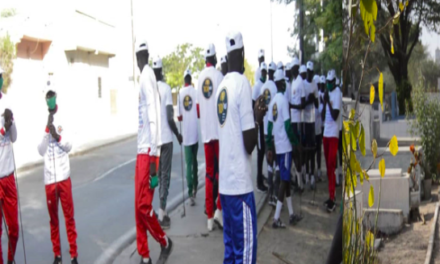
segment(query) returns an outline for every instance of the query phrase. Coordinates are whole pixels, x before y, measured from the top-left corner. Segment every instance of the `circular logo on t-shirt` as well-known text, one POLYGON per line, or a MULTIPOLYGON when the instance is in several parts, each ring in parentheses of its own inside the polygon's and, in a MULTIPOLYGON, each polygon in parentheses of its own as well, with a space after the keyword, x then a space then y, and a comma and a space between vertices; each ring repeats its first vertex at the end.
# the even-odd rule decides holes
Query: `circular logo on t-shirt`
POLYGON ((274 123, 277 119, 278 115, 277 104, 275 104, 274 103, 272 112, 274 123))
POLYGON ((212 82, 208 77, 203 83, 202 92, 205 98, 208 99, 212 96, 213 90, 213 86, 212 82))
POLYGON ((190 111, 192 109, 193 103, 192 98, 188 95, 187 94, 184 98, 184 108, 186 111, 190 111))
POLYGON ((265 102, 267 106, 270 104, 271 98, 271 94, 269 89, 265 89, 263 95, 264 93, 265 102))
POLYGON ((227 116, 227 111, 228 97, 226 88, 223 88, 220 93, 219 98, 218 96, 217 106, 218 116, 218 120, 221 126, 223 126, 226 120, 227 116))

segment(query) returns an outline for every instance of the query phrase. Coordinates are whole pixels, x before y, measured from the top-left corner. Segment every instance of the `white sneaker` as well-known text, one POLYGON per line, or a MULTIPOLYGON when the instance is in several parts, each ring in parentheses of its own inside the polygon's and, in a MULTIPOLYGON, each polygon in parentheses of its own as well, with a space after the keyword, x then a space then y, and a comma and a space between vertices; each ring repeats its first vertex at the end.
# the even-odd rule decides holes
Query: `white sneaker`
POLYGON ((215 214, 214 215, 214 222, 218 225, 220 229, 223 229, 223 224, 222 211, 220 210, 216 210, 215 214))
POLYGON ((212 217, 210 220, 209 218, 207 224, 208 230, 209 232, 213 231, 214 227, 214 220, 212 217))

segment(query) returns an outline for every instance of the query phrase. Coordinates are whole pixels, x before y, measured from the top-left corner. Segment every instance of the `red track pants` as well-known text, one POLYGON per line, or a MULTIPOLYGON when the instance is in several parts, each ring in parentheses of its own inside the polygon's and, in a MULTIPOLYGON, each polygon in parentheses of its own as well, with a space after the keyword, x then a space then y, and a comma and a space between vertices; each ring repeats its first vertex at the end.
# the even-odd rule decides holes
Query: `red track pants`
MULTIPOLYGON (((19 233, 18 216, 18 207, 17 192, 14 174, 9 175, 0 179, 0 198, 1 202, 0 221, 0 237, 2 232, 2 222, 3 213, 5 214, 5 218, 8 229, 8 241, 9 245, 8 250, 8 260, 13 262, 19 233)), ((0 244, 0 264, 3 264, 2 250, 0 244)))
MULTIPOLYGON (((219 156, 219 144, 218 140, 214 140, 204 144, 206 166, 205 195, 206 212, 209 219, 213 218, 214 214, 214 181, 215 179, 218 183, 218 179, 219 175, 214 168, 216 162, 218 168, 219 156)), ((217 203, 217 207, 220 211, 222 209, 221 206, 220 196, 218 196, 217 203)))
POLYGON ((331 137, 331 138, 324 137, 323 140, 324 149, 324 153, 325 157, 327 170, 328 180, 329 198, 334 201, 335 199, 335 186, 336 184, 335 171, 337 163, 338 144, 339 139, 331 137))
POLYGON ((78 256, 76 239, 77 239, 77 234, 75 221, 74 216, 74 205, 72 195, 72 186, 70 177, 63 181, 51 184, 45 186, 46 191, 47 205, 50 218, 50 223, 51 239, 53 246, 53 251, 56 256, 61 256, 60 239, 59 223, 58 210, 58 202, 60 199, 62 208, 64 214, 67 236, 70 248, 70 254, 72 258, 76 257, 78 256))
POLYGON ((139 255, 143 258, 149 258, 149 252, 147 230, 153 237, 153 238, 163 246, 167 245, 166 235, 162 229, 155 215, 152 207, 152 203, 154 196, 154 189, 150 189, 149 185, 150 169, 150 159, 156 159, 156 165, 158 170, 159 161, 159 157, 151 157, 147 154, 138 154, 136 163, 135 178, 135 213, 137 237, 137 247, 139 255))

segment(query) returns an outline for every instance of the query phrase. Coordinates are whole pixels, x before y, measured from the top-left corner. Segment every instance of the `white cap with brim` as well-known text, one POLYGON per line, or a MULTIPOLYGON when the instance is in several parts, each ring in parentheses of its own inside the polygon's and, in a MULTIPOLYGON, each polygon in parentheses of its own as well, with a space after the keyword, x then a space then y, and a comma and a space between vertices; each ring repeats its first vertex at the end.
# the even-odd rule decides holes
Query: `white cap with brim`
POLYGON ((287 71, 292 69, 293 68, 292 63, 291 64, 290 62, 286 64, 285 68, 287 71))
POLYGON ((162 68, 162 61, 160 57, 157 57, 153 62, 153 69, 158 69, 162 68))
POLYGON ((184 79, 187 75, 191 76, 191 70, 190 69, 186 69, 184 73, 184 79))
POLYGON ((320 83, 325 84, 326 82, 326 78, 323 74, 321 77, 320 75, 320 83))
POLYGON ((319 81, 320 77, 318 75, 314 75, 313 80, 316 84, 320 82, 319 81))
POLYGON ((282 62, 278 62, 277 67, 277 69, 282 69, 284 66, 282 62))
POLYGON ((142 39, 142 40, 136 42, 135 50, 136 52, 137 53, 143 50, 147 50, 148 52, 148 44, 146 40, 142 39))
POLYGON ((268 67, 268 70, 276 71, 277 68, 274 62, 271 62, 268 67))
POLYGON ((205 51, 205 58, 213 56, 216 54, 216 50, 214 44, 210 43, 205 51))
POLYGON ((307 69, 305 65, 301 65, 299 69, 299 72, 300 74, 308 72, 307 71, 307 69))
POLYGON ((227 58, 228 57, 225 56, 221 57, 221 61, 220 59, 221 64, 226 63, 227 63, 227 58))
POLYGON ((263 49, 259 50, 258 54, 258 58, 261 58, 265 56, 265 53, 263 49))
POLYGON ((311 71, 313 71, 313 69, 314 65, 312 61, 308 61, 307 64, 307 69, 311 71))
POLYGON ((261 62, 260 68, 260 72, 262 72, 264 70, 268 71, 267 70, 267 65, 264 61, 262 64, 261 62))
POLYGON ((285 78, 283 70, 279 69, 277 70, 276 71, 274 75, 274 80, 275 82, 283 80, 284 82, 285 78))
POLYGON ((294 57, 291 63, 292 63, 292 68, 295 66, 300 66, 300 63, 298 58, 296 57, 294 57))
POLYGON ((244 47, 242 34, 240 32, 236 31, 232 31, 227 34, 225 41, 227 52, 229 53, 235 50, 238 50, 244 47))
POLYGON ((336 76, 335 77, 335 72, 332 70, 331 69, 328 73, 327 77, 327 81, 331 81, 335 80, 336 76))

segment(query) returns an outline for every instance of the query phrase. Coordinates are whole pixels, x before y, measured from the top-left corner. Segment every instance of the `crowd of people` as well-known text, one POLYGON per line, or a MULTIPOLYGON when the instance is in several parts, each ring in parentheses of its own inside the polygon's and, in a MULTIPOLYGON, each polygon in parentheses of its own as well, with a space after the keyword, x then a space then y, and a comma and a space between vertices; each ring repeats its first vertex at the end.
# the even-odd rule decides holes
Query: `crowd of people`
MULTIPOLYGON (((181 126, 179 130, 174 119, 174 111, 171 88, 164 79, 162 60, 157 56, 149 66, 150 51, 146 41, 138 41, 135 46, 137 62, 140 72, 138 145, 135 175, 135 210, 137 250, 142 259, 141 263, 152 263, 148 245, 147 230, 162 247, 158 263, 165 263, 173 250, 173 243, 164 231, 172 225, 167 212, 167 200, 170 184, 173 149, 173 134, 184 149, 189 203, 194 207, 198 188, 198 168, 197 155, 200 136, 204 146, 206 168, 205 179, 205 213, 207 217, 207 230, 212 231, 217 227, 223 229, 225 249, 224 263, 256 263, 257 245, 257 222, 252 175, 251 156, 257 145, 257 191, 268 192, 269 204, 276 208, 273 224, 273 228, 284 228, 284 224, 279 217, 285 200, 290 214, 289 224, 294 225, 302 220, 302 215, 294 213, 292 202, 293 191, 316 190, 316 183, 324 179, 321 170, 321 150, 323 145, 327 168, 329 199, 323 203, 329 212, 335 211, 335 186, 340 180, 336 177, 337 153, 340 148, 342 95, 334 69, 325 76, 315 75, 313 62, 309 61, 303 66, 297 57, 287 64, 270 62, 266 65, 264 50, 260 50, 258 55, 259 67, 255 74, 255 84, 253 88, 244 75, 244 42, 240 32, 230 32, 225 39, 227 55, 221 58, 220 70, 216 69, 217 57, 215 46, 210 43, 205 50, 205 67, 198 76, 197 88, 192 86, 192 72, 188 68, 182 75, 184 86, 179 90, 177 98, 177 116, 181 126), (159 188, 160 207, 157 216, 152 205, 155 187, 159 188), (267 179, 263 173, 264 159, 267 163, 267 179), (198 118, 200 122, 201 136, 198 132, 198 118)), ((60 200, 65 216, 72 264, 77 264, 76 232, 68 151, 73 147, 61 123, 56 89, 48 83, 45 97, 48 108, 48 119, 38 151, 44 158, 44 172, 52 242, 55 257, 54 264, 62 263, 61 257, 58 214, 58 204, 60 200)), ((1 118, 0 141, 0 192, 4 214, 7 222, 9 247, 8 262, 13 264, 18 235, 17 191, 15 185, 12 143, 18 138, 12 111, 6 107, 1 118)), ((3 83, 2 72, 0 68, 0 89, 3 83)))

